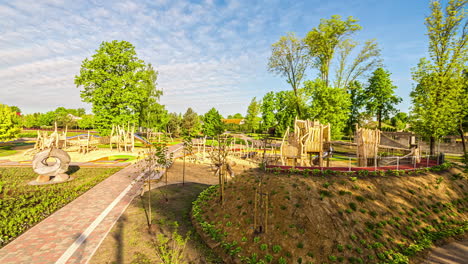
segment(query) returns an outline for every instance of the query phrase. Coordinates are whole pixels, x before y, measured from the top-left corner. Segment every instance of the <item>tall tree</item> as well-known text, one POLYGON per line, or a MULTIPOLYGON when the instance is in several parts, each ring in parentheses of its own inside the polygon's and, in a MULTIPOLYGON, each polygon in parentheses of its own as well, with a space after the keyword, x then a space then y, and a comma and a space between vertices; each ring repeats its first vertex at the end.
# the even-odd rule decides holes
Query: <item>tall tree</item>
POLYGON ((365 91, 365 95, 366 109, 369 114, 375 115, 378 122, 378 128, 381 129, 382 120, 388 118, 391 113, 395 113, 397 111, 395 105, 401 102, 401 98, 395 95, 396 86, 393 85, 390 77, 390 73, 382 68, 377 68, 373 73, 369 80, 369 84, 365 91))
POLYGON ((203 120, 203 126, 202 124, 203 133, 208 136, 215 136, 220 134, 224 132, 224 125, 222 121, 222 117, 219 113, 215 108, 212 108, 204 115, 203 120))
POLYGON ((181 127, 182 119, 180 115, 176 113, 171 113, 168 115, 168 119, 166 127, 166 131, 170 134, 175 137, 179 137, 181 134, 181 127))
POLYGON ((398 130, 403 130, 406 128, 408 121, 408 114, 404 112, 398 112, 397 114, 393 116, 390 120, 392 126, 393 126, 398 130))
POLYGON ((189 107, 186 112, 183 116, 182 121, 182 130, 184 135, 187 136, 196 136, 200 131, 201 124, 197 113, 193 111, 193 109, 189 107))
POLYGON ((349 66, 347 62, 351 53, 357 45, 357 42, 347 39, 341 43, 338 47, 338 55, 339 65, 337 69, 336 74, 335 87, 340 88, 346 88, 351 83, 355 81, 360 77, 364 75, 368 72, 372 72, 374 70, 382 64, 382 60, 380 58, 380 50, 375 40, 369 40, 365 42, 363 47, 354 59, 352 63, 349 66))
POLYGON ((296 102, 296 109, 300 117, 301 116, 300 101, 300 96, 298 92, 301 82, 305 75, 305 71, 310 61, 309 57, 307 53, 307 49, 302 40, 298 39, 294 33, 289 33, 285 36, 282 36, 278 42, 272 44, 272 53, 269 59, 268 66, 269 71, 285 77, 293 90, 296 102))
POLYGON ((146 68, 147 74, 147 79, 142 80, 142 86, 146 91, 148 98, 140 104, 140 108, 139 125, 146 127, 160 129, 165 126, 165 123, 167 123, 167 112, 164 107, 158 103, 160 98, 163 94, 162 90, 158 90, 156 87, 157 82, 158 72, 154 70, 154 69, 150 63, 146 68))
POLYGON ((165 108, 165 106, 158 103, 156 99, 152 98, 149 98, 148 102, 145 103, 146 107, 142 109, 140 116, 140 126, 153 129, 157 131, 162 131, 166 128, 170 118, 168 112, 165 108))
POLYGON ((150 69, 142 60, 137 58, 134 45, 126 41, 115 41, 110 42, 103 42, 91 59, 85 59, 82 63, 79 75, 75 76, 75 83, 78 87, 82 86, 81 97, 84 102, 92 103, 92 109, 95 116, 96 124, 101 131, 108 131, 113 124, 124 124, 129 122, 138 124, 143 107, 154 94, 156 73, 150 69))
POLYGON ((354 81, 348 84, 346 91, 349 95, 351 104, 349 110, 349 117, 346 124, 346 134, 353 134, 355 131, 355 125, 360 123, 361 117, 361 111, 365 104, 365 100, 364 89, 362 85, 359 81, 354 81))
POLYGON ((251 131, 253 132, 259 128, 260 123, 261 119, 259 116, 260 112, 261 102, 257 101, 255 96, 248 107, 247 112, 245 119, 245 124, 249 130, 253 130, 251 131))
POLYGON ((328 86, 321 80, 317 80, 315 81, 308 81, 304 82, 304 87, 310 95, 311 102, 311 106, 309 110, 310 119, 316 119, 325 124, 330 122, 332 137, 338 139, 342 137, 343 128, 345 128, 346 122, 349 117, 349 108, 351 103, 349 95, 345 90, 338 88, 333 88, 328 86))
POLYGON ((228 115, 227 119, 242 119, 245 118, 241 115, 243 114, 237 113, 233 115, 228 115))
POLYGON ((9 106, 0 104, 0 141, 4 141, 16 138, 21 129, 20 125, 20 121, 16 113, 16 110, 12 110, 9 106))
POLYGON ((312 29, 307 35, 304 40, 308 47, 309 53, 313 60, 313 66, 318 69, 320 73, 320 77, 328 88, 329 83, 329 76, 330 66, 335 52, 337 48, 346 38, 354 32, 362 28, 357 24, 358 20, 350 16, 344 22, 339 15, 334 15, 329 19, 321 19, 319 26, 312 29))
POLYGON ((268 129, 275 126, 276 125, 275 112, 277 108, 275 104, 275 98, 276 98, 275 94, 272 90, 271 92, 266 93, 262 100, 261 108, 261 112, 263 129, 268 129))
POLYGON ((465 93, 464 86, 465 81, 463 77, 467 58, 468 25, 466 9, 467 0, 449 0, 444 9, 439 1, 432 1, 430 5, 431 13, 426 19, 425 23, 428 31, 430 59, 422 58, 413 74, 413 79, 417 84, 411 93, 413 105, 410 119, 413 129, 420 134, 430 138, 430 152, 434 155, 435 140, 456 130, 463 118, 462 108, 467 108, 459 98, 465 93))

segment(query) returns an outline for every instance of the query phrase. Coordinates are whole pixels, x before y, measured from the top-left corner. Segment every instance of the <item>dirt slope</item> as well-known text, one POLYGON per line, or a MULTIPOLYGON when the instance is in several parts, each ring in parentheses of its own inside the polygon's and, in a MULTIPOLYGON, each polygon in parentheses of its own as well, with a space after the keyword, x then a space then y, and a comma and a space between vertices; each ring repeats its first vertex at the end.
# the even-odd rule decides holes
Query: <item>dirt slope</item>
POLYGON ((237 177, 227 185, 224 205, 220 204, 217 191, 213 192, 206 201, 200 203, 202 219, 205 223, 204 229, 208 231, 210 225, 216 234, 210 234, 221 242, 216 243, 209 235, 204 235, 210 245, 223 252, 226 262, 237 262, 241 259, 251 263, 301 263, 331 263, 335 262, 350 263, 396 263, 400 257, 402 262, 406 257, 399 253, 414 255, 431 245, 427 241, 458 235, 467 229, 468 183, 459 170, 452 169, 442 173, 426 173, 414 176, 397 176, 356 178, 347 176, 332 176, 322 177, 297 174, 266 174, 258 170, 253 170, 246 174, 237 177))

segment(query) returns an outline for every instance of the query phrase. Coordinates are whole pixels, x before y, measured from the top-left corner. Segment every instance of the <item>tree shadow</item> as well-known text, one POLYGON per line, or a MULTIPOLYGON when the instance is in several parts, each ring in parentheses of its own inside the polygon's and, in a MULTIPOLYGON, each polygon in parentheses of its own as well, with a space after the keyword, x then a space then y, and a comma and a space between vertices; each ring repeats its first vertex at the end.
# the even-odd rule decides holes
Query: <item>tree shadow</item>
POLYGON ((73 165, 69 166, 69 167, 66 173, 66 174, 71 175, 75 173, 81 169, 80 166, 76 165, 73 165))
POLYGON ((124 249, 124 230, 125 222, 127 221, 127 217, 123 214, 118 221, 117 223, 116 230, 112 235, 114 239, 115 239, 117 243, 115 263, 124 263, 124 255, 123 257, 124 249))
POLYGON ((87 239, 81 237, 85 236, 81 233, 78 234, 77 234, 72 238, 76 241, 77 240, 82 240, 82 242, 80 246, 78 248, 73 254, 70 258, 71 260, 75 255, 76 261, 74 262, 78 263, 81 263, 83 258, 84 253, 86 248, 87 239))

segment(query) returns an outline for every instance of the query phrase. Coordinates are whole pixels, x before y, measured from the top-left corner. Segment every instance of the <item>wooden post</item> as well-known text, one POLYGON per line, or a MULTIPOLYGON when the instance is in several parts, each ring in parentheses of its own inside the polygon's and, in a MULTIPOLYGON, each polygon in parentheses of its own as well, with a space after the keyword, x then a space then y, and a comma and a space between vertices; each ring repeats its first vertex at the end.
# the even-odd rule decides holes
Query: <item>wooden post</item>
POLYGON ((255 190, 254 208, 254 232, 257 228, 257 204, 258 190, 255 190))
POLYGON ((266 193, 265 200, 265 210, 264 227, 264 232, 267 233, 268 219, 268 199, 269 201, 268 193, 266 193))
POLYGON ((185 150, 184 148, 183 163, 183 185, 185 185, 185 158, 186 152, 185 154, 185 150))

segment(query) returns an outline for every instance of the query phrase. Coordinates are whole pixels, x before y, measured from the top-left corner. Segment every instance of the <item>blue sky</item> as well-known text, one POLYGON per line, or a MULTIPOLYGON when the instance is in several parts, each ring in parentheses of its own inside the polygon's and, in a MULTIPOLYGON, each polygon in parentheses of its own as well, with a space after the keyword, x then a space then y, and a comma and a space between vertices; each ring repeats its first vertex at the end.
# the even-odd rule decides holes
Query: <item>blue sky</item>
MULTIPOLYGON (((302 37, 320 22, 320 18, 328 18, 332 15, 355 16, 363 29, 353 37, 359 41, 375 38, 381 47, 384 64, 391 73, 398 95, 404 99, 399 108, 406 112, 410 106, 409 94, 413 86, 411 79, 411 70, 427 52, 427 39, 424 19, 429 13, 429 0, 343 0, 275 1, 173 1, 169 0, 143 1, 116 1, 14 0, 10 1, 0 0, 0 103, 19 106, 25 113, 49 111, 61 106, 71 108, 84 107, 89 111, 91 106, 80 101, 79 90, 73 83, 74 76, 78 74, 82 60, 92 55, 102 41, 125 40, 135 45, 138 57, 153 65, 159 71, 158 86, 164 93, 161 102, 172 112, 185 112, 189 106, 202 115, 214 106, 224 115, 240 112, 244 114, 250 101, 254 96, 261 98, 266 92, 290 89, 284 79, 267 72, 267 61, 271 52, 270 45, 288 32, 295 32, 302 37)), ((305 79, 317 78, 317 71, 309 70, 305 79)))

